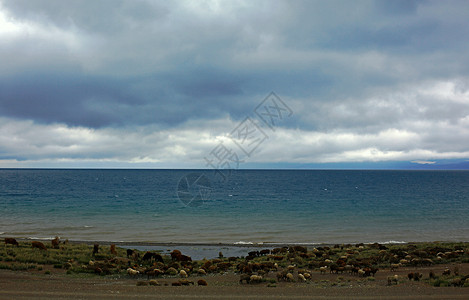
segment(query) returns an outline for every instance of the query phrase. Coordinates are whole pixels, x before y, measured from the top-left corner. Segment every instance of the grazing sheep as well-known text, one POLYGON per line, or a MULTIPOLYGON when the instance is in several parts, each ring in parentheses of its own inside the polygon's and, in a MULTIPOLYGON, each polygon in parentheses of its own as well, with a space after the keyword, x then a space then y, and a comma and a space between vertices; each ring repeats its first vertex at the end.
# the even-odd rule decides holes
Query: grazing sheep
POLYGON ((156 280, 150 280, 149 283, 149 285, 154 286, 160 286, 159 282, 156 280))
POLYGON ((400 266, 400 264, 391 264, 391 271, 393 271, 397 270, 400 266))
POLYGON ((345 268, 346 267, 340 267, 334 264, 330 266, 330 273, 334 273, 338 274, 339 272, 342 273, 344 272, 345 268))
POLYGON ((463 285, 464 284, 464 280, 463 282, 460 278, 453 278, 450 283, 451 283, 452 286, 454 286, 458 287, 463 285))
POLYGON ((322 266, 324 267, 320 267, 320 273, 322 274, 326 274, 327 268, 327 266, 322 266))
POLYGON ((32 248, 37 248, 41 250, 47 250, 47 249, 43 243, 41 242, 33 241, 32 244, 32 248))
POLYGON ((170 253, 172 260, 179 260, 179 258, 182 254, 181 251, 174 249, 176 250, 174 250, 170 253))
POLYGON ((291 252, 298 252, 307 253, 307 248, 302 246, 297 245, 297 246, 290 247, 289 250, 291 252))
POLYGON ((135 277, 139 275, 140 273, 140 272, 131 268, 128 268, 127 271, 128 275, 131 276, 135 277))
POLYGON ((216 265, 218 271, 226 271, 231 267, 231 263, 227 262, 220 262, 222 263, 218 263, 217 266, 216 265))
POLYGON ((365 272, 363 269, 359 269, 358 271, 358 275, 362 277, 364 277, 366 273, 365 272))
POLYGON ((417 272, 415 273, 414 274, 414 279, 413 277, 414 281, 419 281, 420 279, 421 277, 422 279, 423 274, 417 272))
POLYGON ((410 280, 419 281, 422 276, 423 275, 417 272, 413 273, 415 272, 412 272, 408 274, 408 279, 410 280))
POLYGON ((293 271, 294 271, 296 266, 294 265, 290 265, 287 267, 288 271, 292 272, 293 271))
POLYGON ((304 274, 303 272, 303 276, 306 278, 304 279, 311 279, 311 277, 312 277, 310 273, 306 272, 304 274))
POLYGON ((393 275, 395 276, 388 276, 387 281, 388 279, 388 285, 396 284, 396 286, 399 282, 399 276, 397 275, 393 275))
POLYGON ((268 249, 264 249, 262 250, 258 253, 262 256, 270 254, 272 252, 268 249))
POLYGON ((367 275, 368 276, 370 275, 374 277, 376 273, 377 273, 379 269, 377 268, 370 268, 369 274, 368 272, 367 275))
POLYGON ((127 249, 126 251, 127 255, 127 258, 129 258, 133 256, 134 252, 135 251, 131 249, 127 249))
POLYGON ((55 239, 51 240, 51 245, 53 249, 59 249, 59 245, 60 243, 58 235, 57 237, 56 235, 55 239))
POLYGON ((187 278, 188 276, 187 272, 184 270, 180 270, 179 275, 181 278, 187 278))
POLYGON ((422 265, 429 266, 435 263, 431 260, 432 259, 426 258, 422 260, 421 263, 422 265))
POLYGON ((199 279, 197 282, 198 285, 201 286, 206 286, 208 285, 207 281, 203 280, 204 279, 199 279))
POLYGON ((251 275, 247 274, 244 274, 240 275, 240 279, 239 282, 241 285, 243 281, 246 281, 247 284, 251 283, 250 282, 251 275))
POLYGON ((302 274, 298 274, 299 281, 305 282, 306 280, 305 276, 302 274))
POLYGON ((4 239, 5 245, 9 244, 14 245, 18 247, 19 245, 19 244, 16 240, 15 238, 6 238, 4 239))
POLYGON ((156 277, 165 273, 162 270, 158 269, 151 269, 149 270, 148 270, 144 273, 146 274, 148 279, 151 277, 156 277))
POLYGON ((402 265, 405 265, 409 263, 408 260, 404 259, 402 259, 398 262, 402 265))
POLYGON ((173 276, 178 274, 177 270, 173 267, 169 267, 166 271, 166 274, 173 275, 173 276))
POLYGON ((408 276, 407 274, 409 281, 413 279, 414 278, 414 274, 412 271, 411 273, 408 273, 408 276))
POLYGON ((93 256, 99 252, 99 244, 96 243, 95 245, 94 243, 93 250, 92 254, 93 256))
POLYGON ((280 272, 279 271, 276 275, 278 281, 285 281, 287 280, 286 276, 288 272, 285 269, 284 271, 280 272))
POLYGON ((110 247, 110 253, 114 255, 117 255, 116 247, 115 244, 111 244, 110 247))
POLYGON ((258 275, 251 275, 250 278, 250 283, 261 283, 262 281, 262 276, 258 275))
POLYGON ((275 248, 270 252, 273 254, 283 254, 287 253, 288 249, 288 247, 283 247, 279 248, 275 248))
POLYGON ((159 254, 151 252, 146 252, 143 257, 142 260, 147 260, 151 261, 153 260, 158 261, 162 263, 164 263, 162 256, 159 254))
POLYGON ((249 253, 248 251, 248 256, 252 257, 256 257, 260 256, 260 252, 258 251, 250 251, 249 253))
POLYGON ((286 276, 286 280, 289 281, 293 282, 294 280, 293 274, 291 273, 287 273, 286 276))
POLYGON ((451 270, 448 268, 447 268, 443 271, 442 275, 450 275, 451 274, 451 270))
POLYGON ((190 285, 194 285, 194 282, 186 279, 179 279, 179 281, 181 284, 182 285, 186 286, 190 285))
POLYGON ((202 275, 206 275, 207 274, 205 270, 203 268, 199 268, 201 269, 198 269, 197 273, 198 271, 198 274, 202 275))
POLYGON ((354 266, 346 264, 344 268, 345 268, 345 272, 350 273, 351 275, 353 267, 354 266))

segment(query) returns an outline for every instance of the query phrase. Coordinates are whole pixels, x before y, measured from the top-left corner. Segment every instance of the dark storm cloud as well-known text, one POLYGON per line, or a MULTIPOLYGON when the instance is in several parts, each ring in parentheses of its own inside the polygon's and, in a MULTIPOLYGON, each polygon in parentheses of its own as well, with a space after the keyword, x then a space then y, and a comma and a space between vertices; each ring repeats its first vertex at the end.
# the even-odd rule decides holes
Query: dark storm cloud
POLYGON ((27 159, 83 158, 128 161, 164 161, 161 152, 170 151, 180 156, 179 161, 190 161, 212 146, 241 120, 253 113, 254 108, 272 89, 290 104, 296 118, 286 120, 277 131, 286 140, 296 145, 294 152, 286 141, 266 148, 265 161, 277 161, 280 152, 285 161, 332 161, 404 159, 423 160, 446 155, 465 157, 465 144, 457 141, 464 140, 468 125, 469 39, 468 2, 464 1, 203 1, 118 1, 0 0, 0 124, 0 147, 5 147, 5 158, 27 159), (118 141, 123 134, 134 147, 120 145, 118 141), (63 131, 81 137, 69 141, 63 131), (94 142, 107 139, 110 149, 94 142), (60 140, 46 134, 59 131, 60 140), (43 140, 49 140, 51 145, 40 146, 43 140), (25 136, 26 130, 39 133, 25 136))

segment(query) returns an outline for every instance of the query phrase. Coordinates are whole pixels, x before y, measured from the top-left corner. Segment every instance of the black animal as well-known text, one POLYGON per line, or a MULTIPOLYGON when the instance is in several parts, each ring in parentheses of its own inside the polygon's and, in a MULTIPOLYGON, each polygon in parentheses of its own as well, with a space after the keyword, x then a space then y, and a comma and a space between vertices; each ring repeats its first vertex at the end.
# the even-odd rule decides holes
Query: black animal
POLYGON ((18 247, 19 245, 19 243, 15 240, 17 239, 11 238, 5 238, 4 241, 5 241, 5 245, 9 244, 14 245, 18 247))
POLYGON ((150 260, 150 261, 154 260, 158 261, 162 263, 164 263, 162 256, 159 254, 151 252, 146 252, 143 257, 142 260, 150 260))

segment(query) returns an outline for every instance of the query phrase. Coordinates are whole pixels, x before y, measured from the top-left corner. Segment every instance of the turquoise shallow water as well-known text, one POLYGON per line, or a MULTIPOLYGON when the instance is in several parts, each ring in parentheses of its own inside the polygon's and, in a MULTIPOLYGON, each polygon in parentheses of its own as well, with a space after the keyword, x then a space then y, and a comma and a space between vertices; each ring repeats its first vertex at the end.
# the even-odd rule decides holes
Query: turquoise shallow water
POLYGON ((469 171, 393 171, 241 170, 233 171, 224 183, 213 171, 181 170, 24 170, 2 169, 0 173, 0 237, 48 238, 56 235, 73 240, 84 240, 191 243, 329 243, 434 241, 438 240, 469 241, 469 171), (196 184, 185 190, 179 181, 188 174, 203 175, 207 181, 202 182, 206 189, 196 184), (185 194, 205 197, 188 204, 185 194))

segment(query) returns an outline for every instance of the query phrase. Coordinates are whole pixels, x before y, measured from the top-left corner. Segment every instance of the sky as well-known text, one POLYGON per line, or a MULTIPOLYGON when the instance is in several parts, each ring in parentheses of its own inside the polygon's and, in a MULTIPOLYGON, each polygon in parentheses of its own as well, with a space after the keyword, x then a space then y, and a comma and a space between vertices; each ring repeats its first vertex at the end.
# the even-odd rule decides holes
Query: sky
POLYGON ((325 168, 416 166, 429 166, 452 162, 468 163, 469 157, 469 1, 398 0, 390 1, 245 1, 47 0, 0 0, 0 168, 44 167, 51 168, 325 168))

